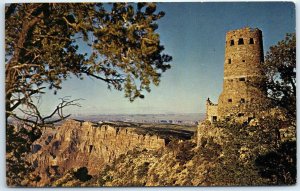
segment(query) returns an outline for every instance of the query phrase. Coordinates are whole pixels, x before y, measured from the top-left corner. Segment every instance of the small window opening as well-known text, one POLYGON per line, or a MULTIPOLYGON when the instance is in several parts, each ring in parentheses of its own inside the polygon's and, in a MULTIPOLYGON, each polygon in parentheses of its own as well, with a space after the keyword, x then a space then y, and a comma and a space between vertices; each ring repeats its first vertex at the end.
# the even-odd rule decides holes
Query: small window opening
POLYGON ((234 44, 234 40, 230 40, 230 46, 233 46, 234 44))
POLYGON ((228 102, 232 102, 232 99, 228 99, 228 102))
POLYGON ((245 62, 245 60, 242 60, 242 62, 245 62))
POLYGON ((245 99, 243 98, 241 98, 240 102, 243 103, 245 103, 245 99))
POLYGON ((240 38, 238 41, 238 45, 240 45, 244 44, 244 42, 243 38, 240 38))
POLYGON ((212 116, 212 120, 213 122, 217 122, 217 116, 212 116))
POLYGON ((231 64, 231 59, 228 59, 228 64, 231 64))
POLYGON ((239 81, 245 81, 245 78, 239 78, 239 81))
POLYGON ((250 38, 249 43, 250 44, 254 44, 254 42, 253 38, 250 38))
POLYGON ((240 117, 244 116, 244 113, 240 113, 239 112, 238 117, 240 117))

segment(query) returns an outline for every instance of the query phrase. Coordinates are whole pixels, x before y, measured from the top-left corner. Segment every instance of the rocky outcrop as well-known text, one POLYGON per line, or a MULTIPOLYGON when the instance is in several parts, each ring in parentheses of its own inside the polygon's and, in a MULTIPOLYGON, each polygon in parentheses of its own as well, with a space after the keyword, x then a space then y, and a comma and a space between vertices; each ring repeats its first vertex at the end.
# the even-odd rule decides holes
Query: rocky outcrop
POLYGON ((55 186, 71 187, 73 186, 84 187, 88 186, 92 187, 129 186, 207 186, 205 181, 207 174, 207 169, 213 165, 209 162, 204 160, 198 155, 196 153, 194 146, 195 146, 190 139, 189 141, 175 141, 173 147, 169 144, 165 148, 158 151, 152 150, 137 150, 128 152, 126 155, 122 155, 114 161, 112 165, 106 166, 104 170, 89 181, 85 182, 81 182, 74 177, 73 172, 69 172, 61 178, 52 183, 55 186), (183 158, 179 157, 180 153, 184 155, 191 152, 193 153, 191 157, 183 158))
POLYGON ((35 173, 41 179, 32 186, 44 186, 62 175, 67 171, 74 168, 87 167, 89 174, 94 175, 102 169, 107 164, 109 164, 120 155, 136 148, 150 150, 156 150, 165 146, 165 140, 156 135, 152 135, 137 133, 136 128, 126 127, 117 127, 107 124, 100 125, 89 122, 81 122, 73 120, 68 120, 52 132, 48 130, 32 147, 32 154, 29 159, 36 168, 35 173))
POLYGON ((226 143, 226 141, 230 141, 226 138, 229 136, 225 133, 223 128, 219 128, 215 127, 208 121, 203 121, 198 125, 196 138, 197 146, 201 146, 201 144, 205 143, 209 139, 214 142, 220 145, 222 145, 226 143))

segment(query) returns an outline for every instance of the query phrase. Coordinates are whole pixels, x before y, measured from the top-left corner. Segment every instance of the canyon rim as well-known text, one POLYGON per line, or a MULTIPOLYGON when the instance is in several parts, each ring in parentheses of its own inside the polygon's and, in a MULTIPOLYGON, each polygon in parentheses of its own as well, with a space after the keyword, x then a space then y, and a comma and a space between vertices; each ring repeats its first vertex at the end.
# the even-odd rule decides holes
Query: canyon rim
POLYGON ((290 2, 237 2, 223 3, 211 2, 203 3, 171 2, 165 3, 139 2, 85 3, 6 3, 5 8, 5 97, 6 119, 6 181, 8 187, 82 187, 149 186, 267 186, 296 184, 296 60, 295 5, 290 2))

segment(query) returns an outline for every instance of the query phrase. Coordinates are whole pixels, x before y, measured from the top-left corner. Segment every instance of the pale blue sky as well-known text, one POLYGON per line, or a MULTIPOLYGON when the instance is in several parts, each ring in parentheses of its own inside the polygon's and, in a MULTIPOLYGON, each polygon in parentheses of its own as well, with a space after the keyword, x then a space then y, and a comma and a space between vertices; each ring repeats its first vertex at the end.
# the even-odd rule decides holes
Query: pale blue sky
MULTIPOLYGON (((197 12, 185 11, 180 8, 184 4, 167 4, 159 6, 168 13, 161 21, 159 30, 167 52, 172 53, 174 58, 172 69, 165 73, 161 83, 159 87, 153 88, 151 94, 147 94, 145 99, 131 104, 124 98, 123 93, 114 91, 110 92, 104 88, 103 83, 95 81, 78 82, 77 80, 69 81, 64 84, 65 89, 58 93, 58 97, 51 94, 44 96, 42 107, 44 111, 49 111, 58 100, 58 98, 67 95, 73 95, 74 98, 82 97, 89 100, 82 102, 83 108, 74 108, 71 113, 156 113, 156 111, 147 106, 160 110, 164 109, 171 112, 204 112, 204 103, 207 96, 211 97, 216 101, 222 88, 224 49, 225 31, 240 28, 245 26, 258 27, 263 30, 265 51, 271 45, 282 39, 285 33, 295 31, 295 25, 294 8, 292 4, 278 3, 256 3, 249 5, 244 3, 240 4, 233 3, 219 4, 198 4, 200 5, 190 4, 191 9, 195 9, 199 8, 197 12), (175 78, 176 86, 179 82, 183 83, 190 79, 190 82, 181 87, 170 87, 171 81, 175 78), (182 32, 186 30, 187 25, 191 25, 186 34, 196 33, 197 40, 192 39, 182 32), (182 96, 177 99, 177 93, 173 89, 181 89, 179 92, 182 96), (185 39, 191 39, 188 41, 183 41, 181 36, 187 36, 185 39), (180 92, 187 89, 193 92, 181 93, 180 92), (191 72, 185 69, 196 66, 191 72), (183 95, 186 99, 185 104, 181 101, 183 95), (186 74, 190 77, 184 80, 186 74), (173 74, 180 74, 177 78, 173 74), (86 90, 79 90, 84 86, 86 90), (185 44, 182 48, 178 46, 185 44), (114 99, 116 103, 110 102, 114 99), (180 13, 175 11, 180 9, 180 13), (198 24, 192 25, 190 22, 198 24), (99 96, 93 96, 94 93, 99 96)), ((0 121, 2 127, 5 127, 5 110, 4 106, 5 98, 5 91, 0 92, 2 117, 0 121)), ((1 142, 0 153, 5 153, 5 128, 0 129, 1 142)), ((5 171, 0 171, 1 180, 0 185, 1 190, 18 190, 11 188, 7 188, 5 182, 5 171)), ((0 39, 2 58, 4 61, 4 28, 0 32, 1 39, 0 39)), ((2 64, 0 72, 0 88, 4 90, 4 64, 2 64)), ((0 1, 1 11, 0 21, 4 27, 4 2, 0 1)), ((27 2, 38 1, 49 2, 49 0, 5 0, 5 2, 27 2)), ((255 189, 264 190, 282 190, 282 187, 261 187, 255 189)), ((178 188, 174 187, 169 189, 176 190, 199 190, 199 188, 178 188)), ((5 155, 3 155, 1 166, 5 170, 5 155)), ((226 190, 240 190, 239 186, 238 187, 224 188, 226 190)), ((290 190, 298 190, 299 184, 288 189, 290 190)), ((243 187, 244 190, 254 190, 250 187, 243 187)), ((117 188, 106 188, 106 190, 117 190, 117 188)), ((25 190, 44 190, 38 189, 29 188, 25 190)), ((73 188, 66 188, 63 190, 76 190, 73 188)), ((134 188, 128 189, 124 188, 121 190, 134 190, 134 188)), ((83 0, 71 0, 79 2, 83 0)), ((211 188, 211 190, 217 190, 217 188, 211 188)), ((299 10, 299 2, 297 6, 299 10)))
POLYGON ((159 9, 165 11, 166 15, 159 22, 159 31, 162 43, 165 47, 165 52, 173 56, 172 68, 163 74, 160 85, 157 87, 152 86, 152 90, 150 94, 146 93, 144 99, 140 99, 131 103, 124 97, 124 93, 115 90, 109 91, 103 82, 87 78, 82 81, 74 78, 64 82, 63 87, 56 96, 50 93, 44 96, 40 108, 45 112, 50 112, 58 101, 58 97, 69 96, 86 99, 80 102, 82 106, 81 108, 71 108, 66 111, 78 115, 84 114, 129 113, 133 114, 138 113, 201 113, 205 112, 205 100, 209 97, 216 103, 222 89, 223 77, 223 68, 225 37, 226 31, 246 27, 260 28, 263 32, 264 48, 265 53, 271 45, 284 38, 286 33, 295 32, 295 9, 292 3, 258 3, 161 3, 158 5, 159 9))

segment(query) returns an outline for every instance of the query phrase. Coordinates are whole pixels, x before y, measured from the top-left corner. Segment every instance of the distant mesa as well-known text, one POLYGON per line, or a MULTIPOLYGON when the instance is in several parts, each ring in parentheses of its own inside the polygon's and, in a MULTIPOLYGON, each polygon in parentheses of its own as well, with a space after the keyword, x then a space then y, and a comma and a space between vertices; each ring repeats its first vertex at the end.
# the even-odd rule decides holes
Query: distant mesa
POLYGON ((93 121, 99 123, 115 122, 120 121, 124 122, 143 123, 147 123, 168 124, 180 124, 185 125, 196 126, 197 125, 199 121, 201 121, 205 118, 205 114, 203 113, 181 113, 177 114, 108 114, 86 115, 81 115, 76 117, 76 119, 86 121, 93 121))

